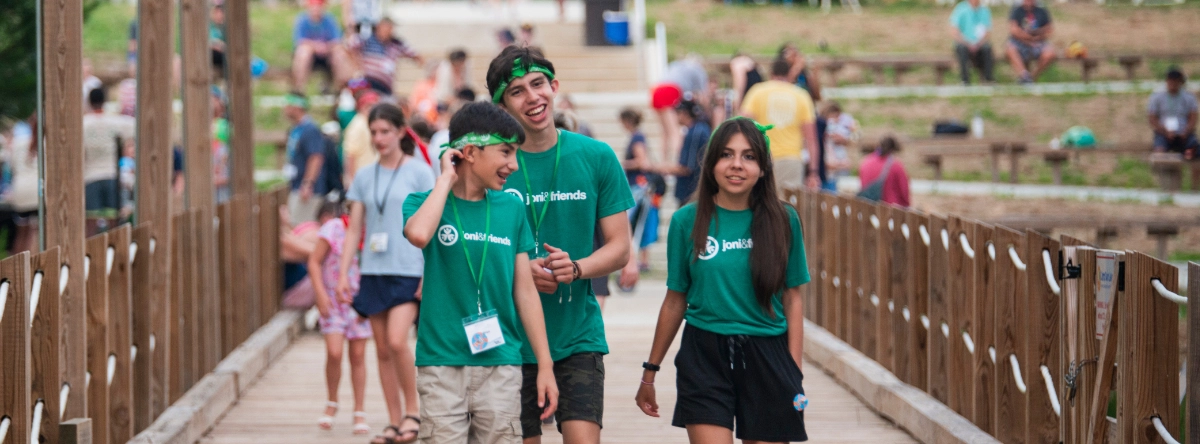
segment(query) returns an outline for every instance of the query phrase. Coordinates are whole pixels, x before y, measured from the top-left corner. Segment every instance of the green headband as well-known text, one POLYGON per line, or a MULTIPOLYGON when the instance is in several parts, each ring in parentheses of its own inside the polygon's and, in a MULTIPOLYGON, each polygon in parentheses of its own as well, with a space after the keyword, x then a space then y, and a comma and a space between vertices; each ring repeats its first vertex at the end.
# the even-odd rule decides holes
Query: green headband
POLYGON ((526 63, 520 58, 516 58, 513 63, 513 67, 510 76, 499 84, 492 97, 493 103, 498 104, 502 103, 502 96, 512 80, 523 77, 531 73, 543 73, 550 81, 555 78, 554 73, 546 67, 532 62, 526 63))
POLYGON ((459 137, 451 142, 442 145, 442 147, 460 150, 466 146, 471 145, 480 147, 503 144, 515 144, 518 140, 518 136, 514 135, 507 138, 495 133, 489 134, 480 134, 472 132, 459 137))
POLYGON ((294 94, 289 94, 285 96, 285 104, 289 106, 293 106, 305 109, 309 109, 309 103, 307 99, 301 96, 294 94))
MULTIPOLYGON (((742 116, 736 116, 725 121, 729 122, 737 120, 746 120, 753 124, 762 135, 765 141, 766 149, 767 153, 770 153, 770 147, 771 141, 766 132, 774 128, 774 125, 763 125, 752 119, 742 116)), ((715 131, 710 135, 709 144, 711 144, 713 136, 717 134, 715 131)))

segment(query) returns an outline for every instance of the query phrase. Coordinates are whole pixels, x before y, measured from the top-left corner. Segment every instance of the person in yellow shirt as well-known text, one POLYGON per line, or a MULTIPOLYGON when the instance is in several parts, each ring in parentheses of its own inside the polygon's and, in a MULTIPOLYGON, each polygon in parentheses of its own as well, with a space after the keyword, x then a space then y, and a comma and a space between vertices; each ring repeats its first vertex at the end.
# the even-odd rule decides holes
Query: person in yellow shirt
POLYGON ((359 91, 356 103, 357 113, 347 126, 344 132, 343 145, 343 168, 343 184, 351 184, 357 171, 378 161, 378 152, 372 147, 370 131, 367 124, 367 116, 372 107, 379 101, 378 93, 368 90, 359 91))
POLYGON ((781 187, 795 187, 808 186, 811 190, 820 186, 816 171, 816 164, 818 157, 814 105, 809 93, 788 81, 790 66, 785 60, 777 60, 772 64, 770 80, 756 84, 746 93, 741 106, 741 114, 761 123, 775 125, 767 133, 771 141, 770 152, 774 160, 777 182, 781 187))

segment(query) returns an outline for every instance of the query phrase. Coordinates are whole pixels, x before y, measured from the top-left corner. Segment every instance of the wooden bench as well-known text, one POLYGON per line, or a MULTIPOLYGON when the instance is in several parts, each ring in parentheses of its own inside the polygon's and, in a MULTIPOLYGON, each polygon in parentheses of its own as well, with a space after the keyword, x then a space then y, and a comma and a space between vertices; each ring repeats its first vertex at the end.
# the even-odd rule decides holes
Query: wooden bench
MULTIPOLYGON (((875 84, 884 84, 886 79, 886 69, 891 68, 893 72, 892 79, 893 84, 900 84, 904 74, 918 67, 931 67, 935 72, 935 82, 939 85, 943 84, 945 76, 954 68, 956 62, 951 55, 899 54, 884 54, 882 55, 846 56, 823 57, 825 56, 808 57, 811 69, 823 71, 822 85, 836 86, 838 76, 842 69, 850 65, 856 65, 873 72, 875 84)), ((708 70, 724 76, 730 76, 729 58, 717 56, 709 56, 704 60, 708 70)), ((768 69, 773 60, 772 56, 755 55, 751 56, 762 69, 768 69)))
POLYGON ((1017 140, 999 139, 978 139, 966 137, 936 137, 926 139, 910 140, 902 142, 906 149, 910 150, 920 156, 922 163, 930 166, 934 171, 934 180, 941 180, 943 176, 943 158, 947 156, 988 156, 991 160, 990 166, 993 182, 1000 182, 1000 166, 1002 157, 1008 157, 1010 169, 1010 183, 1016 183, 1018 175, 1019 157, 1027 152, 1027 146, 1025 142, 1017 140))

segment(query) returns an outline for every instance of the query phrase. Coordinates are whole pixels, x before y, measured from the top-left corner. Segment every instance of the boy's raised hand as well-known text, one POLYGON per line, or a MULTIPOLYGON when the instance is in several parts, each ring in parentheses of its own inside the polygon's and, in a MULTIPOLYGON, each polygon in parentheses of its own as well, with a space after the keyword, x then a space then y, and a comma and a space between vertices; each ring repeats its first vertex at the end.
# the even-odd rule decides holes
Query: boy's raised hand
POLYGON ((559 393, 554 375, 552 369, 547 370, 539 369, 537 380, 538 398, 538 406, 543 410, 540 419, 544 420, 550 417, 557 409, 559 393))
POLYGON ((452 183, 457 182, 458 178, 457 173, 455 169, 456 163, 460 162, 463 156, 461 150, 448 148, 440 155, 441 177, 444 177, 452 183))

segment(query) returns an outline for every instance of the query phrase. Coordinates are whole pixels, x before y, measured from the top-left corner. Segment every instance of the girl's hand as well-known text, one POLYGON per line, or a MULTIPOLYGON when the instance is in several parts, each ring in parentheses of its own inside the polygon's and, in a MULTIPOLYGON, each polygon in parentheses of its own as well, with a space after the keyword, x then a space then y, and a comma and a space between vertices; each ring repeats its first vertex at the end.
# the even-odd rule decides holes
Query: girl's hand
POLYGON ((646 384, 642 383, 640 386, 635 398, 636 403, 639 409, 648 416, 655 417, 660 417, 658 410, 658 405, 656 401, 656 392, 655 387, 651 384, 646 384))
POLYGON ((319 313, 322 318, 328 317, 332 310, 332 303, 327 292, 322 289, 315 290, 315 304, 319 313))
MULTIPOLYGON (((337 296, 339 303, 349 304, 353 303, 353 296, 350 291, 341 292, 339 291, 337 296)), ((339 281, 340 284, 340 278, 339 281)))
POLYGON ((633 288, 638 283, 640 276, 637 259, 628 261, 626 267, 623 267, 620 273, 618 281, 620 287, 625 288, 633 288))
POLYGON ((424 279, 423 280, 423 276, 419 281, 419 283, 417 288, 414 294, 415 300, 420 301, 422 300, 422 295, 424 279))
POLYGON ((338 299, 344 301, 352 301, 351 292, 351 287, 347 276, 343 274, 339 276, 335 289, 338 299))

